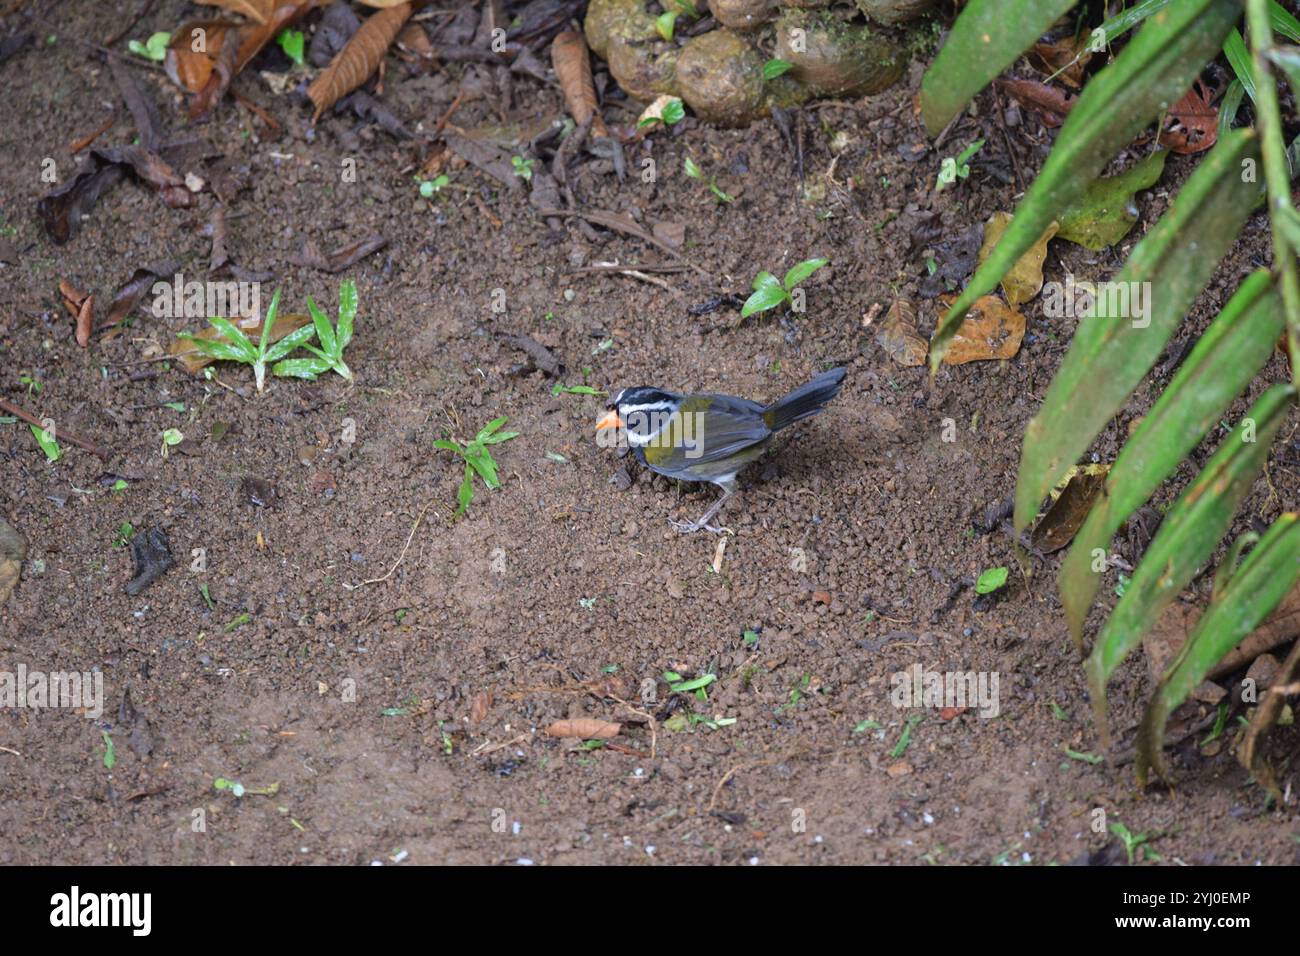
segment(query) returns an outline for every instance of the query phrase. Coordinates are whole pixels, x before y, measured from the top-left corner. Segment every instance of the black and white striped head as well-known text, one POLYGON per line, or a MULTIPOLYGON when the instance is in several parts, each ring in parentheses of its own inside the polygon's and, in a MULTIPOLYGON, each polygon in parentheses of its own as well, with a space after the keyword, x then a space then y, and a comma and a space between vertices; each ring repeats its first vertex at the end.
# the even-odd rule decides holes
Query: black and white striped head
POLYGON ((609 412, 597 424, 597 430, 608 428, 624 429, 629 444, 636 446, 646 446, 663 430, 680 405, 682 396, 653 387, 634 387, 624 389, 612 397, 605 405, 609 412))

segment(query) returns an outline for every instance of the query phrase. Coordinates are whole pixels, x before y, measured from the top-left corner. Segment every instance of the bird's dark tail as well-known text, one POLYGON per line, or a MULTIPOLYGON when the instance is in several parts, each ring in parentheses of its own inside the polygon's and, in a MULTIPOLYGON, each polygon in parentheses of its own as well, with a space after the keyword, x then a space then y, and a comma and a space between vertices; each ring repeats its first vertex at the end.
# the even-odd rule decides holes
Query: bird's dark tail
POLYGON ((838 393, 846 373, 845 368, 836 368, 820 374, 807 383, 766 408, 763 414, 766 425, 774 432, 820 412, 838 393))

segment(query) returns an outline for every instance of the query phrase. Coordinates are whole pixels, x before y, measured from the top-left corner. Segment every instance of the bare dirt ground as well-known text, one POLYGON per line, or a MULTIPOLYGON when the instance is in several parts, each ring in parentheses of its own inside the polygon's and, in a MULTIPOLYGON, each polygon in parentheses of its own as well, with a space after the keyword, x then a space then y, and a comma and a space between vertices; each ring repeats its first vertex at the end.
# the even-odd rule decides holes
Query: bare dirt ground
MULTIPOLYGON (((310 296, 332 312, 340 278, 291 263, 306 239, 327 250, 377 231, 390 243, 352 268, 361 303, 348 361, 358 381, 275 379, 259 397, 246 367, 217 366, 218 383, 140 360, 198 322, 137 311, 125 333, 78 348, 57 287, 63 277, 105 302, 137 267, 175 257, 187 277, 207 277, 213 192, 178 210, 133 181, 107 192, 70 243, 52 245, 34 213, 47 157, 63 182, 75 167, 69 144, 117 116, 98 144, 129 143, 134 130, 109 70, 86 46, 114 32, 136 4, 64 0, 41 13, 40 43, 0 66, 0 225, 9 250, 0 320, 0 395, 116 451, 109 464, 74 446, 48 464, 24 423, 0 425, 0 511, 30 542, 21 584, 0 611, 0 669, 101 671, 107 700, 98 720, 58 710, 3 709, 0 722, 0 862, 155 863, 860 863, 1125 862, 1117 840, 1090 829, 1095 808, 1124 823, 1167 863, 1292 863, 1297 856, 1290 810, 1270 808, 1223 742, 1177 748, 1178 788, 1138 793, 1131 768, 1068 757, 1097 751, 1084 684, 1055 596, 1051 561, 1029 585, 1015 573, 1008 536, 983 530, 984 512, 1013 491, 1021 436, 1068 344, 1073 321, 1047 320, 1029 303, 1029 335, 1014 360, 945 367, 935 382, 884 354, 862 316, 920 288, 926 252, 1012 206, 1051 142, 1032 115, 1003 135, 987 94, 938 149, 928 149, 911 110, 921 66, 885 95, 806 110, 806 184, 772 123, 723 132, 690 121, 628 149, 628 178, 585 155, 570 175, 578 206, 685 224, 685 258, 702 269, 657 275, 669 288, 583 266, 673 261, 640 241, 568 220, 553 232, 529 204, 470 166, 431 202, 419 198, 409 170, 429 149, 342 114, 318 122, 250 68, 235 86, 284 125, 278 138, 250 110, 228 99, 210 123, 186 128, 177 93, 161 72, 131 66, 176 137, 204 144, 191 169, 208 180, 231 169, 247 186, 227 199, 228 253, 242 269, 270 272, 293 312, 310 296), (832 364, 849 368, 845 388, 825 414, 783 434, 722 517, 734 533, 715 573, 715 536, 672 533, 668 518, 696 518, 717 492, 635 472, 626 491, 611 482, 624 463, 593 439, 602 398, 561 393, 500 335, 531 335, 565 362, 564 382, 611 389, 642 383, 773 400, 832 364), (1001 712, 994 718, 891 706, 891 675, 917 666, 998 674, 1001 712), (521 436, 495 448, 504 484, 452 521, 463 465, 431 442, 472 433, 499 415, 521 436), (832 261, 807 284, 807 311, 740 321, 736 305, 694 309, 813 255, 832 261), (178 564, 135 598, 124 594, 132 557, 113 542, 123 524, 165 530, 178 564), (555 719, 629 720, 613 747, 591 749, 541 734, 555 719), (935 195, 938 162, 981 135, 989 140, 965 182, 935 195), (717 675, 705 703, 668 691, 663 672, 717 675), (1000 599, 975 601, 973 577, 998 564, 1014 569, 1000 599), (736 199, 725 205, 679 171, 688 154, 736 199), (171 427, 192 440, 163 458, 161 432, 171 427), (274 484, 274 500, 251 503, 249 477, 274 484), (216 777, 242 783, 243 798, 213 788, 216 777), (730 724, 681 721, 690 710, 730 724)), ((484 66, 452 64, 431 75, 390 61, 381 100, 411 126, 428 130, 465 89, 454 123, 462 129, 563 116, 558 90, 516 78, 511 105, 484 66)), ((1121 249, 1095 255, 1054 243, 1046 272, 1104 278, 1165 206, 1194 161, 1172 157, 1160 185, 1139 197, 1143 220, 1121 249)), ((1255 219, 1179 338, 1195 335, 1245 273, 1269 257, 1267 231, 1255 219)), ((1296 468, 1274 463, 1239 524, 1298 505, 1296 468)), ((1116 727, 1132 726, 1151 687, 1144 660, 1132 660, 1113 685, 1116 727)), ((1154 374, 1095 447, 1106 461, 1173 369, 1154 374)), ((191 8, 162 0, 130 35, 174 28, 191 8)), ((1277 453, 1295 457, 1294 414, 1277 453)), ((635 113, 611 100, 606 115, 626 123, 635 113)), ((927 334, 935 300, 918 297, 927 334)))

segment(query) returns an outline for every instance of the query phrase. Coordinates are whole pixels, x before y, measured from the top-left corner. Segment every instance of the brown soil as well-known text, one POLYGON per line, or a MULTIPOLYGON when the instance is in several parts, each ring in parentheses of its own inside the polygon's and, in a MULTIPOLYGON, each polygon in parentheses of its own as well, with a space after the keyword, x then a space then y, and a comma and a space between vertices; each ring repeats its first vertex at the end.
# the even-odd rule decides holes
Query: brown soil
MULTIPOLYGON (((969 584, 983 568, 1013 564, 1007 535, 976 530, 988 507, 1012 493, 1022 434, 1067 346, 1073 326, 1026 307, 1031 333, 1014 360, 945 368, 932 386, 924 370, 894 365, 861 317, 917 290, 926 267, 910 236, 934 210, 943 242, 1012 204, 1049 142, 1032 116, 1004 137, 986 97, 939 148, 911 161, 918 68, 893 92, 807 111, 807 202, 775 125, 723 132, 688 122, 629 151, 625 182, 586 156, 571 181, 579 206, 686 224, 687 257, 705 271, 663 274, 673 291, 629 277, 572 272, 594 262, 665 262, 661 252, 609 231, 552 233, 529 204, 470 167, 432 204, 419 199, 408 169, 420 150, 346 115, 318 123, 249 70, 236 84, 286 127, 274 141, 254 115, 228 99, 210 123, 185 130, 176 93, 161 73, 135 68, 176 136, 198 136, 207 146, 199 174, 247 164, 251 186, 229 204, 229 252, 241 268, 272 271, 291 312, 311 297, 332 312, 339 278, 289 263, 307 238, 326 249, 381 231, 391 244, 352 268, 362 303, 348 360, 358 382, 273 380, 259 397, 246 367, 217 366, 220 384, 138 361, 196 322, 137 313, 126 334, 79 349, 57 288, 63 277, 105 302, 135 268, 176 255, 190 278, 206 278, 212 193, 179 210, 133 182, 107 193, 71 243, 51 245, 34 213, 43 157, 72 173, 68 144, 119 114, 99 145, 129 142, 133 130, 109 71, 73 38, 99 43, 136 5, 62 1, 34 29, 56 37, 0 66, 3 227, 19 261, 6 266, 0 342, 3 396, 117 451, 110 465, 73 446, 47 464, 24 424, 0 426, 0 510, 30 542, 21 584, 0 611, 0 669, 102 670, 107 701, 98 721, 55 710, 0 711, 0 804, 6 832, 0 862, 515 863, 945 863, 1123 861, 1115 840, 1089 829, 1095 807, 1141 834, 1166 862, 1294 862, 1292 830, 1247 779, 1226 741, 1175 750, 1180 787, 1138 794, 1131 765, 1095 765, 1064 754, 1097 750, 1087 699, 1047 567, 1029 587, 1014 573, 1000 600, 976 603, 969 584), (832 363, 849 366, 845 389, 825 414, 783 435, 722 516, 734 533, 714 574, 714 535, 678 536, 666 520, 697 517, 717 493, 638 473, 624 492, 610 482, 622 463, 592 439, 599 397, 560 394, 496 333, 531 334, 565 361, 567 384, 652 385, 774 399, 832 363), (891 707, 891 675, 913 668, 999 673, 1002 713, 995 719, 891 707), (557 718, 625 719, 628 709, 583 685, 640 703, 644 684, 667 672, 718 675, 703 705, 653 685, 657 734, 634 722, 604 750, 541 734, 557 718), (740 321, 731 304, 696 316, 687 307, 748 288, 752 274, 816 255, 832 261, 808 283, 806 313, 740 321), (505 415, 520 437, 495 447, 504 486, 477 492, 466 518, 451 520, 463 466, 431 443, 505 415), (130 549, 113 546, 121 524, 165 528, 178 565, 132 599, 130 549), (940 159, 987 134, 970 178, 937 196, 931 189, 940 159), (724 206, 679 171, 688 153, 736 200, 724 206), (735 724, 671 731, 664 723, 692 707, 735 724), (279 494, 266 508, 249 503, 247 477, 273 482, 279 494), (278 793, 237 797, 212 789, 219 776, 278 793), (159 433, 174 426, 197 441, 163 458, 159 433), (339 183, 343 160, 357 160, 358 182, 339 183), (105 768, 103 731, 115 742, 116 766, 105 768), (656 161, 657 183, 641 181, 641 159, 656 161), (191 572, 192 549, 206 550, 207 571, 191 572), (832 159, 830 133, 849 140, 832 159)), ((467 80, 460 127, 561 114, 559 92, 516 77, 512 108, 479 66, 415 76, 391 59, 381 100, 412 126, 432 127, 467 80)), ((1293 419, 1237 530, 1298 504, 1293 419)), ((1269 259, 1267 231, 1257 216, 1182 334, 1195 334, 1251 266, 1269 259)), ((1047 277, 1105 277, 1123 258, 1054 242, 1047 277)), ((1136 658, 1112 684, 1116 727, 1132 726, 1152 683, 1136 658)), ((1160 372, 1097 442, 1105 461, 1169 375, 1160 372)), ((1145 229, 1195 162, 1172 158, 1161 185, 1140 198, 1145 229)), ((184 20, 185 4, 163 0, 130 34, 141 38, 184 20)), ((924 333, 933 325, 934 300, 920 300, 924 333)))

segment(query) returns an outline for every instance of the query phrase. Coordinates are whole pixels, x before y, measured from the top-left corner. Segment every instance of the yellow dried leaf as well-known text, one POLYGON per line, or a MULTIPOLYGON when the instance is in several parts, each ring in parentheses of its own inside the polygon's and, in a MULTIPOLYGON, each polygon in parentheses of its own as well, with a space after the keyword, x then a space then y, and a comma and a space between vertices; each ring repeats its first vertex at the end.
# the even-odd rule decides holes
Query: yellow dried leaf
MULTIPOLYGON (((954 336, 943 359, 943 363, 955 365, 973 361, 1012 358, 1018 352, 1025 330, 1025 319, 1021 313, 1009 307, 996 296, 988 295, 977 300, 968 311, 964 321, 954 336)), ((945 313, 956 300, 956 296, 940 296, 939 301, 945 313)))
MULTIPOLYGON (((1059 224, 1053 221, 1035 243, 1019 259, 1002 280, 1002 288, 1009 304, 1016 306, 1033 298, 1041 290, 1043 282, 1042 267, 1046 254, 1047 243, 1058 232, 1059 224)), ((990 255, 1013 218, 1011 213, 997 212, 989 219, 985 226, 983 242, 978 257, 981 266, 990 255)))

